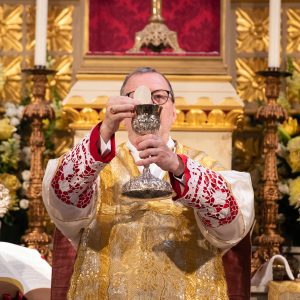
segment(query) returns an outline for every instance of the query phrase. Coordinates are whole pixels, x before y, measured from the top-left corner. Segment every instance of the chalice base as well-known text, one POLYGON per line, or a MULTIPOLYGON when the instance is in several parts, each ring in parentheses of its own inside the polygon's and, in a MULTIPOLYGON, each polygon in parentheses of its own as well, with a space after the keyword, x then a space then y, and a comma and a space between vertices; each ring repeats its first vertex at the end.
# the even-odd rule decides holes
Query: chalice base
POLYGON ((149 170, 142 173, 140 176, 134 177, 127 182, 127 183, 123 185, 122 190, 122 195, 132 198, 147 199, 167 197, 172 195, 173 191, 172 186, 168 182, 159 179, 152 175, 149 170))

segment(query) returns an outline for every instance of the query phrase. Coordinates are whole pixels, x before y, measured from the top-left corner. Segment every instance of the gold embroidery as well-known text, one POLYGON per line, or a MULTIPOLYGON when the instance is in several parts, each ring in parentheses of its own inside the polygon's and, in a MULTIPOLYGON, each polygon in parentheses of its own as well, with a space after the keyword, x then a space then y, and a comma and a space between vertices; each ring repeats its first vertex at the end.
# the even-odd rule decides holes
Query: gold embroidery
MULTIPOLYGON (((221 256, 218 250, 208 243, 202 235, 196 224, 193 210, 169 199, 148 201, 137 199, 130 199, 120 196, 121 187, 130 177, 138 174, 138 169, 124 144, 119 148, 117 156, 101 171, 101 199, 98 206, 97 215, 82 237, 68 295, 69 299, 111 299, 115 300, 122 299, 170 299, 174 300, 179 299, 227 299, 227 291, 221 256)), ((202 153, 183 147, 178 143, 176 153, 185 153, 192 157, 206 159, 202 153)))

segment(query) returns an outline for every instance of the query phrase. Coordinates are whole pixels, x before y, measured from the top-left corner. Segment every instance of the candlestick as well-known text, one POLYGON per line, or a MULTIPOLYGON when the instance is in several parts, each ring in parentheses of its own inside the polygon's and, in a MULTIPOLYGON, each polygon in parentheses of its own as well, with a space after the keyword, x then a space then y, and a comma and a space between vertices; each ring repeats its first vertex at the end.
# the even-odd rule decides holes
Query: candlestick
POLYGON ((45 97, 47 82, 47 75, 53 75, 56 71, 43 68, 37 68, 21 70, 25 73, 33 75, 33 98, 30 104, 24 107, 23 119, 30 121, 31 129, 30 139, 29 141, 31 152, 31 161, 30 165, 31 183, 27 193, 28 198, 30 199, 29 214, 29 227, 24 236, 22 236, 22 240, 28 248, 32 248, 38 250, 50 263, 52 258, 52 254, 50 250, 50 246, 51 238, 46 231, 45 224, 44 225, 46 213, 42 198, 42 184, 44 173, 44 161, 43 154, 45 150, 45 139, 43 131, 43 121, 47 119, 51 120, 55 118, 55 114, 53 109, 46 100, 45 97))
POLYGON ((281 0, 270 0, 269 3, 269 42, 268 63, 268 67, 271 68, 279 68, 280 66, 280 52, 281 22, 281 0))
POLYGON ((266 85, 265 94, 267 99, 267 103, 259 108, 256 116, 261 120, 265 122, 265 128, 263 140, 264 169, 263 174, 263 183, 261 192, 263 213, 263 231, 260 236, 257 236, 254 241, 257 247, 252 256, 251 268, 253 273, 264 263, 269 260, 272 256, 282 253, 282 245, 284 241, 283 237, 279 234, 277 226, 278 222, 278 202, 280 198, 280 194, 278 186, 278 177, 276 153, 278 149, 278 123, 286 120, 288 116, 286 110, 280 106, 277 102, 280 90, 280 78, 290 76, 292 74, 287 72, 282 72, 277 68, 268 68, 268 70, 258 72, 258 74, 266 78, 266 85))
POLYGON ((36 17, 35 38, 35 50, 34 65, 37 66, 41 66, 45 67, 46 65, 47 35, 47 29, 48 7, 48 0, 36 0, 36 17))

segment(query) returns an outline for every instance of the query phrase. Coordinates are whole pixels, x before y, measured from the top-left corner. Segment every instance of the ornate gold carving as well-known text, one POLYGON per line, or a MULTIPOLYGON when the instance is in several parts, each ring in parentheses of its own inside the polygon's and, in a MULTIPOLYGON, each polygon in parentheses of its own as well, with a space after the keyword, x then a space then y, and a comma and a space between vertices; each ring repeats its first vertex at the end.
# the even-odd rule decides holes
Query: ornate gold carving
POLYGON ((287 9, 287 45, 286 49, 287 53, 299 52, 300 50, 300 9, 287 9))
POLYGON ((49 50, 54 51, 65 51, 70 53, 73 51, 72 42, 72 34, 73 12, 73 6, 62 7, 60 6, 52 6, 49 12, 48 23, 49 23, 48 30, 49 50))
POLYGON ((300 59, 294 59, 293 62, 293 66, 295 71, 297 71, 297 73, 300 73, 300 59))
POLYGON ((277 70, 269 70, 261 73, 266 79, 266 90, 267 104, 260 107, 257 112, 257 117, 265 122, 265 129, 263 149, 264 157, 264 167, 263 178, 262 197, 264 206, 263 211, 264 218, 263 233, 254 239, 258 245, 257 249, 253 255, 252 266, 252 273, 263 263, 268 260, 274 255, 281 253, 281 246, 284 240, 277 232, 278 208, 277 202, 279 199, 280 195, 278 187, 278 179, 276 153, 278 147, 277 124, 287 119, 287 113, 276 101, 279 95, 280 87, 280 79, 281 73, 277 70))
MULTIPOLYGON (((3 76, 4 86, 0 94, 0 100, 18 102, 22 99, 21 90, 21 64, 30 68, 33 64, 33 54, 35 34, 35 5, 10 5, 0 4, 0 49, 2 53, 0 57, 0 63, 3 67, 3 76), (21 56, 21 52, 16 54, 16 51, 20 52, 26 50, 26 56, 21 56), (4 51, 10 51, 7 55, 4 51)), ((51 50, 52 62, 51 68, 55 68, 59 71, 54 80, 50 84, 56 84, 59 95, 61 98, 65 97, 70 88, 72 72, 72 65, 73 57, 64 54, 73 52, 72 41, 72 32, 73 14, 74 6, 67 6, 49 5, 48 35, 48 42, 50 46, 49 50, 51 50)))
MULTIPOLYGON (((225 100, 224 103, 227 103, 227 106, 218 105, 212 105, 211 101, 206 103, 203 105, 196 104, 192 105, 186 104, 179 104, 176 112, 178 116, 172 130, 220 131, 231 131, 236 128, 237 123, 243 117, 243 111, 239 105, 234 101, 229 105, 230 100, 225 100), (206 105, 210 102, 210 106, 206 105)), ((85 130, 90 128, 103 119, 105 111, 105 102, 102 101, 108 98, 103 96, 100 100, 102 102, 100 105, 99 100, 97 105, 93 102, 90 104, 85 103, 83 98, 78 97, 72 98, 73 103, 75 99, 75 104, 69 103, 63 107, 64 117, 67 121, 72 129, 80 129, 85 130)))
POLYGON ((162 6, 162 0, 152 0, 152 14, 149 20, 150 22, 143 30, 136 33, 135 36, 135 42, 133 48, 128 51, 133 53, 140 52, 142 47, 144 46, 155 51, 160 52, 164 48, 169 47, 174 50, 175 53, 184 53, 184 50, 180 48, 177 39, 177 34, 175 31, 171 31, 164 23, 164 20, 161 14, 162 6))
POLYGON ((47 76, 50 72, 49 70, 41 69, 32 69, 26 71, 33 75, 33 95, 34 97, 31 103, 24 108, 24 118, 31 121, 31 128, 32 130, 30 138, 31 160, 30 173, 31 171, 31 182, 27 195, 30 200, 29 219, 29 228, 26 233, 22 238, 27 247, 36 249, 51 262, 51 252, 49 249, 49 245, 51 240, 50 236, 46 233, 44 225, 46 213, 42 198, 42 182, 44 173, 43 162, 43 154, 45 150, 45 139, 43 133, 43 119, 54 119, 54 112, 50 105, 45 101, 45 97, 47 80, 47 76))
MULTIPOLYGON (((203 110, 197 109, 190 109, 186 114, 186 118, 185 116, 186 123, 192 125, 196 126, 205 124, 207 121, 207 115, 203 110)), ((179 119, 179 117, 182 113, 184 115, 183 111, 177 110, 177 119, 179 119)), ((184 118, 182 123, 181 121, 181 125, 184 125, 184 118)))
POLYGON ((25 7, 26 15, 25 13, 26 32, 26 50, 28 51, 32 51, 34 50, 35 40, 35 5, 26 5, 25 7))
POLYGON ((236 49, 237 52, 246 52, 267 51, 268 47, 268 8, 253 9, 239 8, 236 11, 237 32, 236 49))
POLYGON ((264 90, 264 82, 261 77, 257 76, 256 72, 260 70, 266 69, 267 65, 266 60, 258 58, 252 58, 248 59, 244 58, 239 58, 236 60, 237 76, 237 91, 239 95, 242 99, 251 102, 260 99, 265 99, 264 90))
POLYGON ((1 101, 15 101, 15 102, 21 99, 21 65, 22 57, 19 56, 15 57, 11 57, 7 56, 3 57, 0 56, 0 64, 2 64, 3 68, 3 75, 4 85, 2 91, 0 91, 1 95, 1 101))
POLYGON ((55 70, 57 70, 57 72, 54 77, 50 83, 50 85, 55 86, 59 96, 62 99, 64 99, 70 89, 72 77, 72 69, 73 57, 71 56, 66 55, 62 56, 57 56, 53 57, 51 64, 51 68, 55 70))
POLYGON ((5 5, 0 5, 0 50, 5 51, 14 50, 19 52, 22 51, 22 23, 23 5, 9 5, 3 4, 5 5))

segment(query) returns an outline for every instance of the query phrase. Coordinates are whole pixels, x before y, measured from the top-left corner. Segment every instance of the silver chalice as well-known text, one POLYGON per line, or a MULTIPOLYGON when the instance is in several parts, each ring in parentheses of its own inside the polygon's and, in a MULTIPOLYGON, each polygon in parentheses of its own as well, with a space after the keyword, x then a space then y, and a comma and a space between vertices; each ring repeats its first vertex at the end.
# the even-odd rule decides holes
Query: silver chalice
MULTIPOLYGON (((149 165, 145 165, 142 174, 129 180, 122 188, 122 194, 129 197, 134 198, 146 199, 170 196, 172 193, 172 186, 167 182, 163 180, 157 178, 150 173, 149 165)), ((135 106, 135 115, 132 120, 132 128, 137 134, 142 135, 159 132, 160 124, 160 118, 161 106, 154 104, 140 104, 135 106)))

